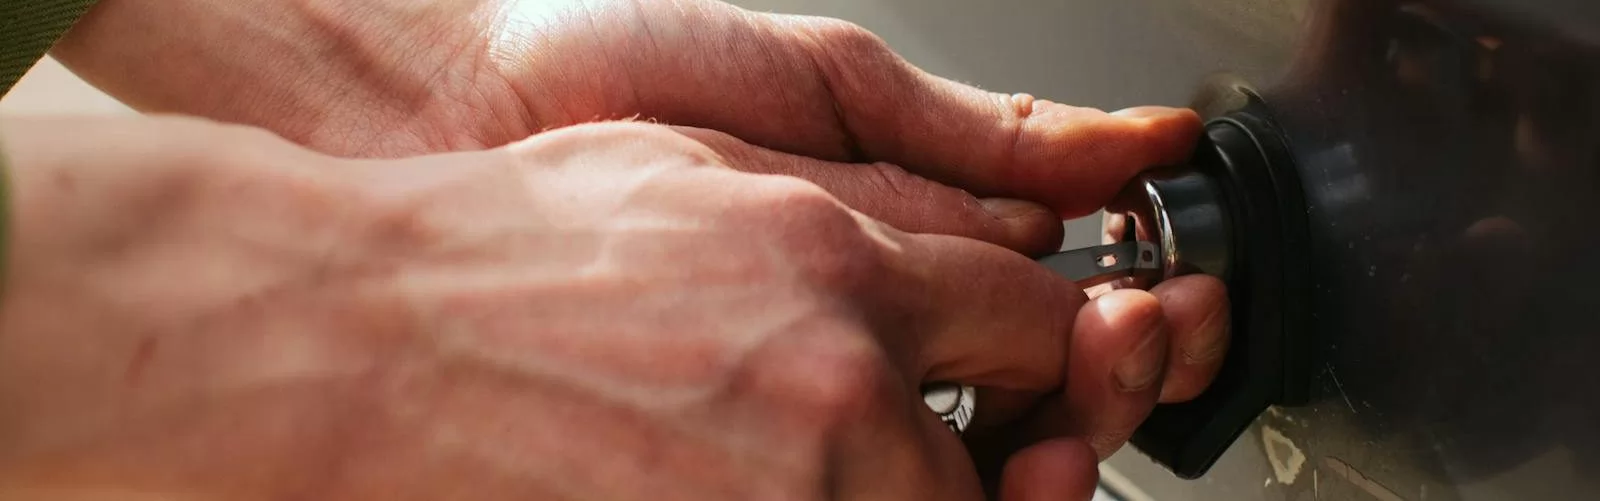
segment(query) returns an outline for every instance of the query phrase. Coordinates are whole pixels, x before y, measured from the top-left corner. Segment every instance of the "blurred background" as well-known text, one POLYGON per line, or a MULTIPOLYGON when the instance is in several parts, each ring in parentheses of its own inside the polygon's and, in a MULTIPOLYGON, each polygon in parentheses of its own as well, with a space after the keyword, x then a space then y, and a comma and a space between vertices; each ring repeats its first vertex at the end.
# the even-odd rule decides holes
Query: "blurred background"
POLYGON ((47 57, 32 69, 0 102, 0 115, 11 116, 49 114, 113 114, 134 113, 129 108, 82 81, 54 60, 47 57))

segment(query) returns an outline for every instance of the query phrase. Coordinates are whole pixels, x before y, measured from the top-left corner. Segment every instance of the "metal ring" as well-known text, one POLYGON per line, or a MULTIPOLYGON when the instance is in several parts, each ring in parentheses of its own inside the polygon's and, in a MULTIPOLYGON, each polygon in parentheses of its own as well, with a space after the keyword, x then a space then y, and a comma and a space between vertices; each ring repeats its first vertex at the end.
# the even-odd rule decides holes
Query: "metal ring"
POLYGON ((975 403, 976 395, 975 388, 971 386, 946 383, 942 383, 929 386, 923 393, 925 404, 939 416, 941 420, 957 435, 962 435, 970 424, 975 411, 975 403))

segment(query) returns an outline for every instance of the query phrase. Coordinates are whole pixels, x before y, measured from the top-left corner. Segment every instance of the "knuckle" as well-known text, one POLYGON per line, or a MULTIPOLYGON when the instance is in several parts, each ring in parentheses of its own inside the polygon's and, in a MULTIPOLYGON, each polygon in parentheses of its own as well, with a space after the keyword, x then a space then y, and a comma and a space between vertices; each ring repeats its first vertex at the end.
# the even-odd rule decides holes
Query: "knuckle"
POLYGON ((557 164, 575 160, 589 160, 584 164, 597 165, 630 166, 669 163, 697 166, 715 166, 723 164, 721 158, 709 147, 666 126, 650 123, 631 121, 608 121, 573 125, 538 134, 522 142, 511 145, 509 149, 518 158, 526 162, 545 164, 557 164))
POLYGON ((855 224, 854 219, 840 201, 815 184, 796 178, 778 175, 761 175, 754 177, 741 193, 736 215, 753 215, 761 219, 770 232, 784 243, 805 245, 807 239, 821 235, 849 231, 855 224))
POLYGON ((883 277, 886 267, 879 259, 864 252, 843 248, 810 253, 809 258, 804 260, 803 272, 805 280, 820 290, 831 291, 847 297, 855 297, 863 294, 883 277))
POLYGON ((930 196, 942 195, 934 187, 935 183, 911 174, 897 165, 879 162, 861 166, 871 174, 871 181, 878 192, 893 198, 908 200, 920 200, 930 196))
POLYGON ((841 50, 853 53, 861 53, 882 52, 887 50, 887 44, 882 38, 869 30, 855 23, 833 18, 811 18, 811 30, 816 38, 828 49, 841 50))
POLYGON ((948 223, 950 213, 965 217, 985 212, 975 196, 964 190, 934 181, 911 173, 898 165, 880 162, 862 166, 869 171, 870 186, 884 197, 900 201, 897 205, 908 212, 899 215, 905 223, 916 226, 936 227, 948 223))
POLYGON ((575 126, 573 130, 594 139, 612 143, 625 143, 644 144, 670 150, 678 149, 685 150, 696 150, 704 148, 700 143, 674 131, 669 127, 652 123, 633 121, 609 121, 592 123, 575 126))
POLYGON ((847 293, 866 287, 885 272, 882 244, 854 213, 820 187, 796 178, 774 176, 768 185, 753 195, 756 205, 751 213, 766 218, 766 230, 771 242, 804 282, 824 290, 847 293))
POLYGON ((809 213, 820 212, 838 211, 841 206, 833 196, 816 184, 796 177, 780 175, 762 175, 750 192, 755 202, 765 204, 780 206, 787 209, 809 213))
POLYGON ((914 85, 909 79, 914 75, 907 63, 894 52, 883 39, 870 31, 856 24, 832 18, 807 18, 798 32, 802 34, 801 44, 810 54, 829 83, 831 91, 841 94, 873 93, 886 86, 914 85))
POLYGON ((811 339, 789 353, 793 358, 804 362, 785 365, 775 377, 784 400, 809 421, 824 425, 854 421, 869 417, 887 405, 896 380, 894 370, 880 347, 858 327, 811 333, 811 339))

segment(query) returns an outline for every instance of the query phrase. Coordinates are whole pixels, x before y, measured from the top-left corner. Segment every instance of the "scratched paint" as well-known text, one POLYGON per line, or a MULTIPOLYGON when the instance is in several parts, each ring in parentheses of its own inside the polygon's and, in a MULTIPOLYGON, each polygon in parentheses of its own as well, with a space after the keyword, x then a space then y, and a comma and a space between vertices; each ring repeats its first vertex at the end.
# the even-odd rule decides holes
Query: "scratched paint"
POLYGON ((1263 446, 1277 482, 1286 485, 1292 485, 1298 477, 1306 461, 1306 457, 1296 444, 1277 429, 1270 426, 1261 425, 1263 446))
POLYGON ((1327 457, 1322 460, 1322 466, 1337 477, 1346 481, 1379 501, 1405 501, 1403 497, 1374 480, 1368 477, 1348 464, 1336 458, 1327 457))
POLYGON ((1325 364, 1326 372, 1331 378, 1344 402, 1353 414, 1358 413, 1343 385, 1331 364, 1325 364))

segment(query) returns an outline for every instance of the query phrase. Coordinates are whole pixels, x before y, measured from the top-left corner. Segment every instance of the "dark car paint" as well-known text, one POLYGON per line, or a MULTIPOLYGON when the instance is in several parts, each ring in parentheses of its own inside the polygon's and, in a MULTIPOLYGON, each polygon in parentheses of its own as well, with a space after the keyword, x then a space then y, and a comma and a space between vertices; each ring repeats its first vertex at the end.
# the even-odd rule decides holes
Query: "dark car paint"
MULTIPOLYGON (((1600 236, 1584 224, 1600 210, 1600 3, 1575 1, 1407 2, 1347 0, 1311 4, 1291 41, 1295 54, 1276 77, 1248 82, 1264 96, 1288 134, 1305 190, 1311 227, 1312 310, 1318 397, 1309 407, 1269 410, 1201 482, 1175 480, 1134 453, 1121 454, 1110 465, 1155 499, 1600 499, 1600 370, 1600 293, 1593 289, 1600 270, 1587 261, 1600 253, 1600 236)), ((1150 1, 1145 9, 1191 8, 1192 2, 1150 1)))

